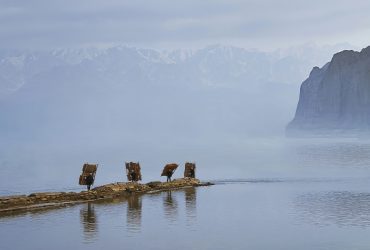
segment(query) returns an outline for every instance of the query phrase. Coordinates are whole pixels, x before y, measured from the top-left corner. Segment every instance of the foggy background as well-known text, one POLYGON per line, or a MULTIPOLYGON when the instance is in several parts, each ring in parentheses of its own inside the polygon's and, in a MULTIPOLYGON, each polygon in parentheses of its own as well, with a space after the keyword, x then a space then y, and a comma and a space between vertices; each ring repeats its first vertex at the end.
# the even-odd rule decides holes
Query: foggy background
MULTIPOLYGON (((338 50, 365 48, 370 31, 368 27, 370 3, 358 0, 355 4, 344 1, 294 1, 188 1, 178 2, 161 0, 156 2, 142 1, 78 1, 1 1, 0 6, 0 191, 4 193, 26 190, 28 185, 34 190, 76 186, 78 176, 84 162, 99 163, 97 184, 124 180, 123 161, 138 161, 142 164, 144 181, 158 179, 164 163, 192 161, 197 162, 201 179, 225 177, 280 175, 286 165, 282 163, 287 149, 276 141, 283 140, 285 126, 294 116, 301 82, 307 77, 314 66, 323 66, 338 50)), ((182 175, 181 169, 174 177, 182 175)))

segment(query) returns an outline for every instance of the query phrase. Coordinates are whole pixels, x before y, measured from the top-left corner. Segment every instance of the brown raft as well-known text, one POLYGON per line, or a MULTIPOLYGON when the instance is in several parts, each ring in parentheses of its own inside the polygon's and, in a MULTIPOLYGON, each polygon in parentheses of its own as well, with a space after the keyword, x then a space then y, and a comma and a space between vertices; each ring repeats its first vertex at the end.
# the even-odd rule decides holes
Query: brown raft
POLYGON ((79 178, 79 185, 88 185, 87 181, 87 177, 91 175, 93 178, 93 180, 91 184, 89 185, 92 185, 95 179, 96 172, 97 170, 98 164, 92 164, 86 163, 83 165, 82 172, 82 173, 79 178))
POLYGON ((141 169, 139 162, 136 163, 132 162, 127 162, 125 163, 126 169, 126 173, 128 181, 137 182, 142 180, 141 169))
POLYGON ((196 165, 197 164, 193 163, 186 162, 185 164, 184 177, 187 178, 195 178, 195 173, 196 165))
POLYGON ((167 182, 172 180, 171 179, 171 178, 176 169, 177 169, 178 165, 179 164, 173 163, 169 164, 166 164, 162 172, 161 176, 166 176, 167 178, 167 182))

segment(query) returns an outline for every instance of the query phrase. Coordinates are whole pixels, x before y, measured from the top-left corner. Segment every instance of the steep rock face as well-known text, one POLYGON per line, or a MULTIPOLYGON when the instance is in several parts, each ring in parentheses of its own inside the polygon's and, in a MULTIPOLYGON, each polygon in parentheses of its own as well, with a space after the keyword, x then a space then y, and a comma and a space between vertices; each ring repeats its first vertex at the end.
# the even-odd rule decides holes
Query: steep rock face
POLYGON ((305 132, 325 130, 333 130, 370 129, 370 46, 359 52, 345 50, 334 55, 331 61, 321 68, 314 67, 309 76, 301 85, 299 101, 294 119, 288 124, 287 129, 288 133, 301 131, 305 132))

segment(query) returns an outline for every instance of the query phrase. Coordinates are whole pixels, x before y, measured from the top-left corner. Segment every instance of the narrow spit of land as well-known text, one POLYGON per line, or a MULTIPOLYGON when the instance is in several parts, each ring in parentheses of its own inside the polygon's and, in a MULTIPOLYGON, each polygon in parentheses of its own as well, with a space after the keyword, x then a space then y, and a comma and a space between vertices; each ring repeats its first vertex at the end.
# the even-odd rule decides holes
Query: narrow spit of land
POLYGON ((135 183, 125 183, 123 182, 113 183, 97 187, 90 191, 72 192, 51 192, 33 193, 29 195, 21 195, 0 197, 0 216, 6 213, 44 209, 62 207, 85 202, 123 197, 128 196, 134 193, 147 193, 174 190, 189 187, 208 186, 213 185, 213 183, 207 182, 201 182, 199 179, 185 178, 173 180, 172 182, 164 182, 156 181, 145 184, 135 183))

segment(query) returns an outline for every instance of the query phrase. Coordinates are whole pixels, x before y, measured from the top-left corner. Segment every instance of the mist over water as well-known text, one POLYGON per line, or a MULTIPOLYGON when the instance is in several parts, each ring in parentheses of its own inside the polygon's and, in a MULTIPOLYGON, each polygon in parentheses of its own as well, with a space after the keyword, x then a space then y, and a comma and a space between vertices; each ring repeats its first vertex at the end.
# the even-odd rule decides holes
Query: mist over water
POLYGON ((160 173, 163 166, 169 162, 178 162, 182 167, 174 174, 175 179, 183 176, 183 166, 186 161, 195 161, 198 167, 197 176, 203 180, 280 179, 284 180, 305 179, 333 179, 367 177, 370 166, 370 141, 353 138, 325 138, 295 139, 276 137, 274 138, 258 138, 226 140, 221 141, 210 140, 203 144, 199 142, 183 142, 180 146, 170 142, 157 145, 144 142, 139 146, 128 146, 123 147, 119 145, 71 148, 61 148, 57 146, 41 147, 18 147, 17 150, 7 148, 1 151, 2 164, 0 189, 2 194, 28 193, 37 191, 58 190, 81 190, 77 182, 82 166, 86 159, 99 164, 95 185, 99 185, 112 182, 125 181, 124 161, 139 161, 142 167, 143 177, 143 182, 161 180, 160 173))
POLYGON ((130 49, 114 48, 96 60, 69 65, 47 56, 56 65, 34 75, 28 75, 28 82, 15 92, 0 99, 0 195, 26 194, 44 191, 85 191, 85 186, 78 186, 78 179, 84 162, 99 164, 94 186, 125 181, 124 161, 139 161, 142 169, 143 183, 165 179, 159 175, 165 163, 175 162, 181 165, 172 178, 183 177, 184 163, 188 161, 197 163, 197 179, 214 181, 216 186, 142 195, 103 202, 93 202, 61 209, 9 214, 0 216, 1 249, 81 249, 96 249, 124 247, 131 249, 288 249, 368 249, 369 217, 370 142, 369 138, 284 138, 284 127, 293 117, 298 95, 298 84, 283 82, 289 71, 287 65, 300 67, 295 60, 285 59, 274 64, 267 71, 263 63, 251 69, 246 62, 265 61, 266 55, 244 52, 247 59, 239 58, 240 50, 215 47, 205 49, 188 61, 181 61, 179 65, 143 59, 143 51, 130 49), (226 57, 237 63, 239 71, 225 72, 220 65, 226 57), (280 77, 278 82, 271 82, 264 74, 270 71, 280 77), (24 241, 16 240, 22 234, 24 241), (138 74, 144 78, 135 79, 138 74))
MULTIPOLYGON (((320 144, 326 150, 324 141, 308 141, 306 147, 303 141, 284 139, 285 125, 293 118, 299 92, 299 84, 308 74, 313 65, 321 65, 331 58, 332 52, 351 45, 345 44, 322 47, 308 44, 299 47, 271 52, 244 49, 232 46, 213 45, 188 53, 184 50, 167 52, 124 46, 86 50, 71 49, 43 51, 19 51, 2 54, 0 67, 7 81, 1 81, 0 112, 0 194, 11 194, 47 190, 80 190, 76 184, 83 162, 99 163, 96 184, 125 180, 123 168, 125 161, 138 161, 142 164, 144 181, 158 180, 161 169, 166 163, 176 162, 182 165, 187 161, 195 161, 199 167, 199 177, 206 179, 260 178, 321 176, 327 173, 315 173, 316 164, 304 163, 314 157, 320 158, 330 157, 320 153, 320 144)), ((327 146, 335 151, 335 143, 328 141, 327 146)), ((174 174, 178 177, 183 174, 179 171, 174 174)))
POLYGON ((164 180, 159 176, 164 165, 169 162, 178 162, 180 166, 173 178, 183 177, 183 166, 186 161, 195 161, 197 165, 197 178, 214 181, 216 186, 185 189, 177 191, 140 195, 104 202, 93 202, 61 209, 9 214, 0 216, 1 249, 18 249, 26 247, 30 249, 97 249, 122 247, 142 249, 288 249, 367 249, 370 230, 369 216, 370 150, 370 140, 363 138, 286 138, 282 136, 242 136, 236 132, 227 133, 219 125, 200 134, 175 137, 175 132, 170 130, 168 134, 139 134, 114 137, 112 132, 108 138, 88 136, 84 139, 76 134, 75 141, 67 137, 75 134, 57 134, 38 140, 26 140, 21 143, 9 140, 1 142, 0 159, 0 194, 5 195, 47 191, 80 191, 86 188, 77 185, 83 162, 99 163, 95 185, 100 185, 112 182, 125 181, 124 161, 139 161, 142 167, 143 181, 164 180), (18 241, 18 235, 23 235, 23 241, 18 241))

